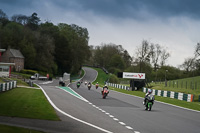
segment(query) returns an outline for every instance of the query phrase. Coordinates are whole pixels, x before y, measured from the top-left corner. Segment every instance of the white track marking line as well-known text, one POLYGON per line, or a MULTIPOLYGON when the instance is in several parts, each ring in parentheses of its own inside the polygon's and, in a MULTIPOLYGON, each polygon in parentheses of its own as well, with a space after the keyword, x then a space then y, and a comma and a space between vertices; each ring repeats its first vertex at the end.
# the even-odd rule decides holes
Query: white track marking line
POLYGON ((114 118, 114 116, 113 115, 109 115, 109 117, 114 118))
POLYGON ((123 122, 119 122, 119 124, 123 125, 127 125, 123 122))
POLYGON ((102 110, 103 113, 107 112, 103 110, 102 110))
POLYGON ((118 121, 120 120, 116 118, 112 118, 114 119, 113 120, 118 121))
POLYGON ((47 99, 54 108, 61 113, 75 120, 85 124, 92 127, 107 133, 112 133, 112 132, 97 126, 90 123, 86 122, 71 115, 66 113, 66 112, 63 111, 58 108, 51 100, 41 86, 37 85, 40 87, 47 99))
POLYGON ((133 128, 129 126, 127 126, 125 127, 131 130, 133 130, 133 128))

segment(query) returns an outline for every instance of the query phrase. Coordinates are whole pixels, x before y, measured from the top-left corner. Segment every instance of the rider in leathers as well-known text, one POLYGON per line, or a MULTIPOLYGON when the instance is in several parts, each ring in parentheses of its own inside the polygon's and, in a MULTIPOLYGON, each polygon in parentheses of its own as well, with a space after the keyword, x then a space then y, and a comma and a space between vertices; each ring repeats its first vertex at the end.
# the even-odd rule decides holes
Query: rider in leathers
POLYGON ((145 106, 148 99, 149 101, 149 97, 152 97, 152 101, 151 101, 153 106, 154 102, 155 99, 153 93, 152 95, 152 90, 150 89, 149 88, 148 93, 146 93, 146 94, 144 98, 145 98, 143 103, 145 106))

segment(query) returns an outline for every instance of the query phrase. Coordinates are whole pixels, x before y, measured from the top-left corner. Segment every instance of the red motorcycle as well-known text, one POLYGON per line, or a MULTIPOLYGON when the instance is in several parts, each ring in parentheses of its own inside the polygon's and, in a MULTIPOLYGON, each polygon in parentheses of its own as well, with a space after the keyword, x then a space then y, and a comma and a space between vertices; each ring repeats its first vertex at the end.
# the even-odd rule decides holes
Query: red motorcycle
POLYGON ((102 92, 102 98, 105 99, 109 92, 108 88, 104 88, 102 92))

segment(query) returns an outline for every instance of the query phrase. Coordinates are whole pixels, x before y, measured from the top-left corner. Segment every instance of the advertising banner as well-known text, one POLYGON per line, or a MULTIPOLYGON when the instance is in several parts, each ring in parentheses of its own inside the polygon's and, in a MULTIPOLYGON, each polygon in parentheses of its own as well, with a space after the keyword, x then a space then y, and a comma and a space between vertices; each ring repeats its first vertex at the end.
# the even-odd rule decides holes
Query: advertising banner
POLYGON ((123 72, 123 78, 134 79, 145 79, 145 73, 135 73, 123 72))

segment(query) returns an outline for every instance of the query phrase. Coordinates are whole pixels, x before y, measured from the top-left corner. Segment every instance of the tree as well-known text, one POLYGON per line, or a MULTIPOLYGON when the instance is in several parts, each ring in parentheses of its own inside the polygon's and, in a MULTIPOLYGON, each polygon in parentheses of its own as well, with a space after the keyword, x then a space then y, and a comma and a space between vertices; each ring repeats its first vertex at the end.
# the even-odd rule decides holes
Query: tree
POLYGON ((116 54, 112 56, 109 63, 109 67, 113 67, 121 70, 124 70, 125 66, 125 64, 121 56, 117 54, 116 54))
POLYGON ((197 43, 195 50, 195 56, 200 56, 200 43, 197 43))
POLYGON ((11 17, 11 21, 13 21, 17 23, 19 23, 23 25, 26 25, 28 23, 29 19, 30 18, 25 15, 14 15, 11 17))
POLYGON ((195 58, 193 58, 189 57, 191 58, 186 58, 184 62, 180 67, 182 68, 187 72, 188 72, 194 69, 195 62, 195 58))
POLYGON ((158 44, 153 45, 155 44, 151 44, 150 48, 151 50, 151 57, 154 69, 155 72, 158 68, 158 64, 159 58, 162 52, 161 48, 162 47, 158 44))
POLYGON ((141 46, 137 48, 136 55, 137 55, 136 62, 139 62, 139 67, 140 65, 139 69, 140 67, 139 71, 142 72, 142 68, 143 68, 142 64, 145 64, 145 62, 149 63, 150 61, 150 59, 151 51, 149 42, 147 40, 143 40, 141 46))
POLYGON ((165 50, 167 49, 163 49, 162 52, 161 56, 161 60, 160 65, 163 66, 164 66, 166 61, 170 56, 170 54, 165 50))
POLYGON ((6 13, 4 13, 0 8, 0 25, 5 26, 9 21, 7 16, 6 13))
POLYGON ((37 17, 37 13, 33 13, 29 18, 28 16, 28 21, 27 26, 33 30, 37 30, 37 29, 39 25, 40 19, 41 18, 37 17))

